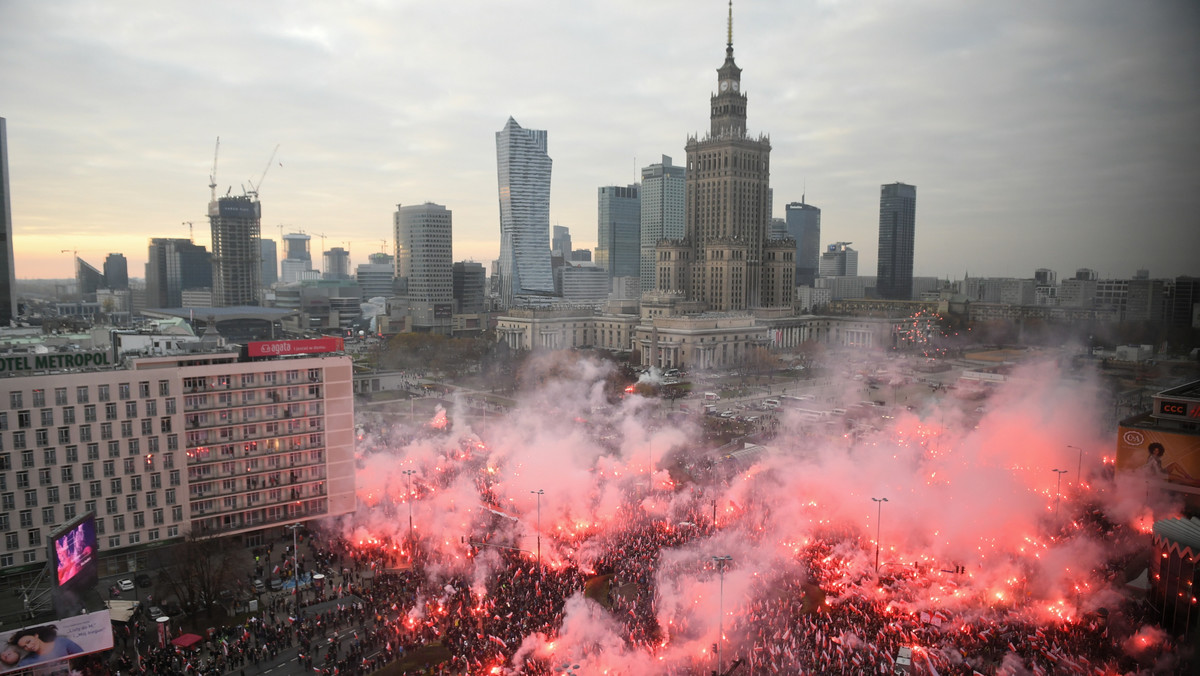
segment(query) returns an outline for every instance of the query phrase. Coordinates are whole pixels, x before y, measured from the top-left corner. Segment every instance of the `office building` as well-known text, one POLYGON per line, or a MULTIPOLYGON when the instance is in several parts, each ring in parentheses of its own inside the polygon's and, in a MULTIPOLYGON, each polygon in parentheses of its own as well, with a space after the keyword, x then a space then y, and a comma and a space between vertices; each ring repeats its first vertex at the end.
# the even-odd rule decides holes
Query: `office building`
POLYGON ((277 245, 275 241, 270 239, 260 239, 261 276, 263 287, 270 287, 279 281, 278 266, 277 245))
POLYGON ((598 235, 594 261, 597 266, 608 271, 609 277, 634 277, 639 275, 641 254, 640 225, 641 208, 638 184, 633 184, 626 186, 607 186, 598 188, 598 235))
POLYGON ((564 226, 554 225, 553 230, 551 249, 552 254, 566 259, 569 259, 572 249, 572 242, 570 233, 568 228, 564 226))
POLYGON ((915 236, 915 211, 916 187, 898 182, 881 186, 877 279, 877 292, 881 298, 896 300, 911 300, 915 236))
POLYGON ((322 276, 325 279, 339 280, 344 279, 350 279, 350 258, 349 251, 341 247, 336 247, 324 252, 324 272, 322 276))
POLYGON ((611 278, 607 270, 597 265, 581 264, 567 264, 561 269, 562 281, 562 295, 564 299, 573 303, 590 304, 598 304, 602 302, 608 297, 611 287, 611 278))
POLYGON ((641 168, 640 259, 639 275, 641 292, 655 290, 656 248, 660 240, 674 240, 683 239, 685 232, 685 167, 673 166, 671 157, 662 154, 661 162, 641 168))
POLYGON ((356 271, 356 278, 362 293, 363 301, 379 297, 387 298, 394 295, 395 279, 394 257, 389 254, 381 252, 370 254, 367 263, 358 265, 356 271))
POLYGON ((732 43, 732 12, 731 8, 725 61, 717 71, 717 91, 710 100, 710 130, 704 137, 690 136, 686 143, 685 212, 685 238, 665 241, 657 247, 656 288, 661 293, 683 294, 688 300, 702 303, 707 309, 717 311, 744 311, 760 308, 791 308, 794 293, 794 241, 769 239, 770 207, 769 175, 771 145, 767 135, 751 136, 747 131, 747 97, 741 90, 741 69, 735 64, 732 43))
POLYGON ((213 273, 213 306, 218 307, 254 306, 261 304, 261 262, 260 231, 261 205, 256 198, 248 196, 227 196, 218 198, 209 203, 213 273))
POLYGON ((1166 312, 1169 326, 1177 328, 1200 328, 1200 277, 1186 276, 1180 276, 1175 278, 1170 301, 1170 307, 1166 312))
MULTIPOLYGON (((422 331, 434 329, 449 332, 453 307, 452 211, 441 205, 428 203, 408 206, 399 205, 394 215, 394 238, 396 249, 396 275, 407 290, 405 294, 415 330, 422 331)), ((549 261, 549 248, 542 251, 549 261)))
POLYGON ((796 241, 795 270, 795 285, 800 286, 811 286, 819 271, 821 254, 820 243, 820 225, 821 209, 806 203, 803 194, 801 201, 789 203, 785 207, 785 220, 787 236, 796 241))
POLYGON ((242 361, 236 348, 208 352, 134 358, 113 367, 108 350, 57 355, 9 354, 4 358, 22 361, 28 370, 7 370, 0 380, 0 397, 7 409, 0 412, 0 475, 3 479, 0 531, 6 534, 0 553, 0 575, 36 570, 46 564, 47 534, 57 525, 94 511, 101 553, 100 575, 122 574, 147 566, 145 545, 183 537, 190 532, 202 536, 244 534, 247 544, 262 544, 264 527, 352 512, 355 508, 352 377, 350 359, 340 354, 242 361))
POLYGON ((818 271, 820 277, 853 277, 858 275, 858 252, 850 247, 850 242, 838 242, 827 245, 826 251, 821 254, 818 271))
POLYGON ((6 119, 0 116, 0 326, 8 326, 18 315, 15 287, 15 270, 13 244, 13 229, 6 129, 6 119))
POLYGON ((319 278, 319 274, 313 268, 309 247, 311 238, 308 234, 298 232, 285 234, 282 237, 284 244, 285 256, 280 265, 280 282, 288 284, 307 279, 319 278))
POLYGON ((121 290, 128 289, 129 285, 128 276, 128 265, 127 260, 122 253, 110 253, 106 258, 103 266, 104 286, 113 290, 121 290))
POLYGON ((466 261, 453 263, 453 295, 456 314, 472 314, 485 312, 487 308, 486 299, 486 273, 483 265, 479 263, 466 261))
POLYGON ((500 255, 501 291, 502 302, 509 307, 544 300, 554 294, 554 281, 551 269, 549 238, 549 207, 552 161, 547 152, 547 131, 523 129, 511 116, 502 130, 496 133, 501 239, 500 255))
POLYGON ((179 238, 154 238, 149 242, 148 261, 145 268, 146 290, 145 308, 182 308, 182 290, 187 289, 211 289, 213 269, 210 255, 204 246, 194 244, 191 240, 179 238))
POLYGON ((94 300, 97 289, 105 287, 105 278, 103 272, 85 261, 81 257, 75 256, 76 272, 76 279, 79 292, 84 300, 94 300))

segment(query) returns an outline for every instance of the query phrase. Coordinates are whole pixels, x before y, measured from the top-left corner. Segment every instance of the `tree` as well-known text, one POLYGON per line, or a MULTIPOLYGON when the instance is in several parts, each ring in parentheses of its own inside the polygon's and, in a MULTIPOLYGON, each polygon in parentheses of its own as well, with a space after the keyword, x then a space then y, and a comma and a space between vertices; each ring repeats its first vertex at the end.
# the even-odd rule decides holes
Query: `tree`
POLYGON ((212 610, 221 591, 232 589, 249 574, 249 563, 237 555, 237 550, 230 547, 228 539, 219 537, 201 538, 189 532, 180 543, 164 551, 159 577, 160 584, 165 585, 186 608, 212 610))

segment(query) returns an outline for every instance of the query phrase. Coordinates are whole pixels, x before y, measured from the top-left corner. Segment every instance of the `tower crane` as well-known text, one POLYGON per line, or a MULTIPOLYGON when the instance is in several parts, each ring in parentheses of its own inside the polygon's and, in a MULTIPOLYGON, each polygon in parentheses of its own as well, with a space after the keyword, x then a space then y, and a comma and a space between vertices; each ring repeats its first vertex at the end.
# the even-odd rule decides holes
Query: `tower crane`
POLYGON ((325 242, 327 235, 324 233, 313 233, 317 236, 321 238, 322 244, 321 250, 321 254, 324 255, 325 251, 325 242))
POLYGON ((246 194, 253 199, 257 199, 261 185, 264 180, 266 175, 269 170, 277 152, 280 146, 278 143, 273 150, 269 160, 257 183, 251 182, 250 185, 250 191, 246 194))
POLYGON ((189 229, 189 240, 194 242, 193 223, 192 221, 184 221, 181 225, 187 225, 189 229))
POLYGON ((209 185, 211 193, 211 201, 216 201, 216 183, 215 179, 217 167, 217 163, 219 151, 219 135, 216 139, 216 143, 214 151, 214 157, 213 166, 210 175, 210 181, 209 185))

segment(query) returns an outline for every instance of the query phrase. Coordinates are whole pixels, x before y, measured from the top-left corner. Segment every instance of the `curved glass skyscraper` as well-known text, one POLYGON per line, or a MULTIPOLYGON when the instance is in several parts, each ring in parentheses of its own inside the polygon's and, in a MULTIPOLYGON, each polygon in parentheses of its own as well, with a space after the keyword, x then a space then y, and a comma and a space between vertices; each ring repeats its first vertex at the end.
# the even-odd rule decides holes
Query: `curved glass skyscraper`
POLYGON ((536 302, 537 298, 548 298, 555 294, 550 254, 549 219, 550 182, 552 161, 547 154, 547 131, 523 129, 511 116, 502 130, 496 133, 501 239, 500 260, 501 294, 506 307, 536 302))

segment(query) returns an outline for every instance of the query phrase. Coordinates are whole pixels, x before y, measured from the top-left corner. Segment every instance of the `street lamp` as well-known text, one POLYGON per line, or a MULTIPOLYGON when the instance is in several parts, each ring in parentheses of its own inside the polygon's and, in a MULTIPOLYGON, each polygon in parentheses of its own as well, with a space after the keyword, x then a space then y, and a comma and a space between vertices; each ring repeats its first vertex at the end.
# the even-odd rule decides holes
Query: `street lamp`
POLYGON ((721 653, 723 638, 723 577, 725 569, 732 557, 728 555, 714 556, 712 558, 718 570, 720 579, 719 596, 719 628, 716 655, 716 673, 720 673, 722 664, 721 653))
POLYGON ((299 580, 298 557, 297 531, 301 526, 300 522, 284 527, 291 530, 293 534, 293 569, 292 573, 293 581, 293 591, 295 595, 295 615, 299 619, 299 580))
POLYGON ((1083 450, 1079 447, 1071 445, 1067 445, 1067 448, 1078 450, 1077 478, 1076 481, 1077 490, 1082 490, 1082 475, 1081 471, 1083 450))
POLYGON ((876 545, 875 568, 878 575, 879 568, 881 528, 881 516, 882 504, 889 501, 886 497, 880 498, 871 497, 872 501, 876 502, 878 507, 877 514, 877 532, 876 545))
POLYGON ((530 491, 531 494, 535 494, 537 497, 537 561, 540 572, 541 569, 540 542, 540 500, 544 492, 543 488, 536 491, 530 491))
POLYGON ((416 473, 416 471, 412 469, 406 469, 401 472, 406 475, 408 484, 408 494, 407 499, 409 511, 410 545, 413 540, 413 527, 412 506, 413 494, 412 496, 411 479, 412 475, 416 473))
POLYGON ((1051 471, 1057 474, 1056 503, 1056 523, 1059 518, 1059 510, 1061 495, 1061 476, 1069 471, 1066 470, 1052 469, 1051 471))

